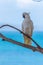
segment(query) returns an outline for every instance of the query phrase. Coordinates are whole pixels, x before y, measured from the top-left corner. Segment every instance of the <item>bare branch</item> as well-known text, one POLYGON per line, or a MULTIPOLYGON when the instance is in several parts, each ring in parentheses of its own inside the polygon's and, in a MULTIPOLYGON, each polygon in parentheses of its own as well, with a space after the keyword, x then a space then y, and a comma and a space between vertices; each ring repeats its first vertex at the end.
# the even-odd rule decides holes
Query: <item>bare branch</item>
POLYGON ((25 43, 18 42, 9 38, 5 37, 4 35, 0 33, 0 38, 5 39, 5 41, 7 41, 20 46, 30 49, 34 51, 38 51, 42 53, 43 53, 43 48, 34 47, 34 46, 23 44, 25 43))
POLYGON ((37 42, 33 40, 30 36, 26 34, 17 28, 13 26, 6 24, 7 25, 2 25, 0 28, 2 28, 6 26, 8 26, 19 31, 21 33, 32 40, 37 46, 39 48, 41 48, 37 42))
POLYGON ((8 25, 2 25, 0 28, 5 27, 3 26, 8 26, 17 30, 32 40, 37 46, 38 47, 30 46, 32 45, 27 45, 24 43, 18 42, 9 38, 5 37, 4 35, 0 33, 0 38, 1 38, 6 41, 10 42, 17 45, 30 49, 34 51, 37 51, 43 53, 43 48, 40 47, 31 37, 24 33, 20 30, 12 26, 7 24, 8 25))

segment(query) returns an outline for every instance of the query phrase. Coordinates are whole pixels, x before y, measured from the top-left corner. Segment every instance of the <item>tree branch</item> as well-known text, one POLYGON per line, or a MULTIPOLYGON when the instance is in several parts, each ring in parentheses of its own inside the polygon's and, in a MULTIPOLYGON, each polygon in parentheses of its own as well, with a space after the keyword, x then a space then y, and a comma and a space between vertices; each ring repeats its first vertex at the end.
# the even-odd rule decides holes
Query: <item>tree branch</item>
POLYGON ((43 53, 43 48, 34 47, 34 46, 23 44, 25 43, 18 42, 9 38, 5 37, 4 35, 0 33, 0 38, 5 39, 5 41, 7 41, 20 46, 30 49, 34 51, 38 51, 42 53, 43 53))
MULTIPOLYGON (((4 28, 2 27, 8 26, 19 31, 21 33, 30 39, 35 43, 38 48, 41 48, 39 44, 35 41, 28 35, 23 32, 17 28, 7 24, 6 25, 2 25, 0 28, 4 28)), ((4 39, 3 38, 3 40, 4 40, 4 39)))
POLYGON ((8 26, 19 31, 19 32, 23 34, 32 40, 37 46, 38 47, 30 46, 32 45, 27 45, 24 43, 18 42, 9 38, 5 37, 4 35, 0 33, 0 38, 1 38, 6 41, 10 42, 14 44, 16 44, 23 47, 30 49, 34 51, 37 51, 43 53, 43 48, 40 47, 37 42, 33 40, 30 36, 24 33, 20 30, 15 27, 14 27, 10 25, 6 24, 7 25, 2 25, 0 28, 7 26, 8 26))

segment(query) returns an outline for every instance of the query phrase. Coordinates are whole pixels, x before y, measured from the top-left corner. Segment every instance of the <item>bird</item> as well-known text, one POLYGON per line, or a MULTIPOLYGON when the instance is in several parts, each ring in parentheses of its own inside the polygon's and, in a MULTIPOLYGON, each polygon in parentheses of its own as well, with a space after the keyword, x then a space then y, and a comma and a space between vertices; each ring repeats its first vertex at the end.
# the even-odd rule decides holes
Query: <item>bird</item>
MULTIPOLYGON (((24 19, 22 23, 22 30, 23 32, 31 37, 32 35, 34 26, 32 21, 30 17, 30 13, 24 12, 22 15, 24 19)), ((24 38, 24 43, 28 45, 31 45, 31 39, 27 38, 24 34, 23 36, 24 38)))

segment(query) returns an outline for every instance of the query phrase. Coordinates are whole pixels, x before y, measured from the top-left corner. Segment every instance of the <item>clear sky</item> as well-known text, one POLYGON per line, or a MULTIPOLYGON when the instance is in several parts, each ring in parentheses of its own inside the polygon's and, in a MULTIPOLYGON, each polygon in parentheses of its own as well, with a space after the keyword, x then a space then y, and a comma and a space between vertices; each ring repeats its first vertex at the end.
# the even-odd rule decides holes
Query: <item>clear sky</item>
POLYGON ((43 1, 39 2, 37 2, 30 0, 0 0, 0 26, 3 24, 9 24, 14 26, 20 29, 21 29, 22 24, 23 20, 22 15, 23 12, 30 12, 30 16, 34 24, 34 31, 43 31, 43 1))

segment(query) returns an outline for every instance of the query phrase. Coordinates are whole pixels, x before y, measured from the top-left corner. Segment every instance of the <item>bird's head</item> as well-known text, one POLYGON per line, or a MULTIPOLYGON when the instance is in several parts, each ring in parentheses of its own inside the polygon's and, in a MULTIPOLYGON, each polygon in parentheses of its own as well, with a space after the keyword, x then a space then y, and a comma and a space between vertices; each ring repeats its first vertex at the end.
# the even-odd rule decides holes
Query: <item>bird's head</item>
POLYGON ((23 14, 23 18, 30 17, 30 14, 29 16, 30 13, 28 13, 24 12, 23 14))

